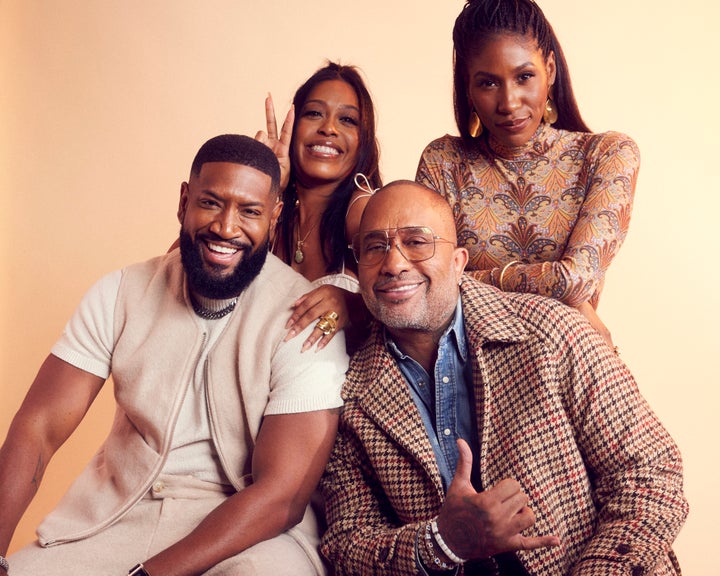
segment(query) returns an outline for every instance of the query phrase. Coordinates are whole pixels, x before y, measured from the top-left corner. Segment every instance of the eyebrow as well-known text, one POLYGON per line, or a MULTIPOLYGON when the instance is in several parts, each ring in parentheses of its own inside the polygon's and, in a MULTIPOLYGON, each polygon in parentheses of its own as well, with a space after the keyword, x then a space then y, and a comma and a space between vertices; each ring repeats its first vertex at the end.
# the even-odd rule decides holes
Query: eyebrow
MULTIPOLYGON (((201 189, 199 193, 211 196, 213 199, 224 202, 227 202, 227 199, 210 189, 201 189)), ((250 200, 246 201, 240 201, 236 203, 246 207, 249 206, 264 206, 264 202, 259 200, 250 200)))
MULTIPOLYGON (((538 67, 532 61, 528 61, 513 68, 512 72, 517 73, 528 68, 536 69, 538 67)), ((489 72, 480 70, 473 75, 473 78, 477 78, 479 76, 489 77, 490 78, 497 79, 499 76, 489 72)))
MULTIPOLYGON (((342 109, 350 109, 355 111, 359 113, 360 112, 359 107, 349 104, 340 104, 338 107, 342 109)), ((319 99, 310 99, 305 102, 305 106, 312 103, 319 104, 327 106, 327 102, 323 100, 319 99)))

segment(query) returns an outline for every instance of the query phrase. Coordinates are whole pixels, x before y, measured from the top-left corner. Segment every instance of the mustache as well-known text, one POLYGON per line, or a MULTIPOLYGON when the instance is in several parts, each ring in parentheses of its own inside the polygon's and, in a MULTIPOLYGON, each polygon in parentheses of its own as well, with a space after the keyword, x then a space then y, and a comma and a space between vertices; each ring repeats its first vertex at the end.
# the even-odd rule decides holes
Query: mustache
POLYGON ((376 289, 382 289, 389 285, 400 282, 420 282, 424 281, 424 277, 406 272, 401 272, 400 274, 391 276, 387 275, 380 278, 374 283, 373 288, 376 289))

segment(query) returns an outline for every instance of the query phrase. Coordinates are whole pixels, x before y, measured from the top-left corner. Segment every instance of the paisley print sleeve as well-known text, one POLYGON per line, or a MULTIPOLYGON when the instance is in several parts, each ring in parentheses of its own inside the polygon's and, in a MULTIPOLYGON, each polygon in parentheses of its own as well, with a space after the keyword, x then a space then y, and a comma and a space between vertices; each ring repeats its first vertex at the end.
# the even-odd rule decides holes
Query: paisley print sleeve
POLYGON ((628 232, 640 162, 639 149, 632 139, 620 133, 610 132, 593 136, 589 140, 583 165, 575 186, 562 191, 562 200, 581 203, 575 219, 563 219, 563 211, 554 210, 547 227, 570 227, 570 233, 560 258, 536 263, 522 262, 509 268, 503 278, 503 289, 507 291, 532 292, 556 298, 572 306, 588 301, 596 307, 607 269, 620 248, 628 232))
POLYGON ((440 138, 432 142, 424 149, 419 162, 416 173, 415 181, 445 196, 442 176, 443 170, 443 165, 445 161, 443 155, 444 143, 443 145, 444 138, 440 138))

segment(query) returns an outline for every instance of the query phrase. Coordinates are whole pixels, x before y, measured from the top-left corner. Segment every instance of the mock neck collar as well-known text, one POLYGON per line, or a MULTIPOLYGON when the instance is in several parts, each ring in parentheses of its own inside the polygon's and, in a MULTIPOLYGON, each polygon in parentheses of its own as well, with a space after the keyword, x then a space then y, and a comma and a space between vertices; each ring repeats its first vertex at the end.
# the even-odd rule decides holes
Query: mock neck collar
POLYGON ((514 147, 503 144, 491 134, 488 136, 487 143, 488 149, 495 155, 502 158, 510 160, 524 160, 537 155, 537 143, 545 141, 551 136, 553 130, 551 126, 545 122, 541 122, 536 131, 528 142, 520 146, 514 147))

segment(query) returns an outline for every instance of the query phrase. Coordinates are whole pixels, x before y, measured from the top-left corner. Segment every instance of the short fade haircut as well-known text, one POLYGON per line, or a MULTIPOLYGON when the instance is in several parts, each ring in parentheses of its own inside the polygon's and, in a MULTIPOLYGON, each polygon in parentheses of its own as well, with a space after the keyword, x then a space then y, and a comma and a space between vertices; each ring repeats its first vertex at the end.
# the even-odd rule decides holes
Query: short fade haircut
POLYGON ((279 194, 280 168, 276 156, 268 146, 245 135, 226 134, 214 137, 203 144, 196 154, 191 167, 191 174, 197 177, 200 173, 203 164, 210 162, 230 162, 254 168, 271 177, 271 193, 279 194))

